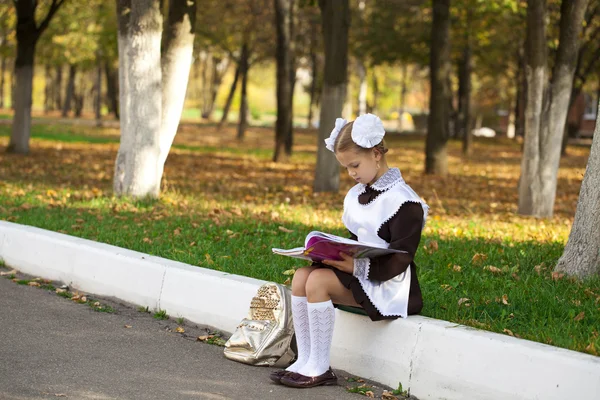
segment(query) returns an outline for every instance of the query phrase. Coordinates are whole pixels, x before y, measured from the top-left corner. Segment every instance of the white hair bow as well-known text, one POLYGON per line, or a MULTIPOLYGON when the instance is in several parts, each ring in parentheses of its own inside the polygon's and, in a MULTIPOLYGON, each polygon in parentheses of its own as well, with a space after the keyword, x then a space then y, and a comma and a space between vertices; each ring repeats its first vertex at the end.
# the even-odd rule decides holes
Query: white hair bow
POLYGON ((341 118, 337 118, 335 122, 335 124, 334 128, 331 133, 329 138, 325 139, 326 147, 326 148, 332 152, 335 152, 334 147, 336 139, 339 134, 341 130, 347 123, 346 119, 341 118))
POLYGON ((382 122, 380 118, 373 114, 365 114, 356 118, 353 124, 352 131, 352 140, 359 146, 365 148, 372 148, 381 142, 385 134, 385 130, 382 122))

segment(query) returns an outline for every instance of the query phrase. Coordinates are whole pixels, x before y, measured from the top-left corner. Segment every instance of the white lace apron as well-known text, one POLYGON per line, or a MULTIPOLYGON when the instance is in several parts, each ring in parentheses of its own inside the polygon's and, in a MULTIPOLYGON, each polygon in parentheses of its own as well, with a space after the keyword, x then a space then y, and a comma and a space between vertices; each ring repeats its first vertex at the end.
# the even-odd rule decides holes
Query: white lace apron
MULTIPOLYGON (((421 204, 424 213, 423 224, 427 218, 428 206, 403 179, 398 168, 391 168, 370 187, 381 192, 374 200, 364 205, 359 203, 358 196, 366 191, 366 185, 358 184, 349 190, 344 201, 344 209, 342 220, 347 229, 355 235, 360 242, 389 246, 387 242, 379 237, 377 233, 383 224, 390 220, 399 210, 402 205, 407 202, 415 202, 421 204)), ((369 299, 380 313, 384 316, 396 316, 407 317, 408 302, 411 279, 410 266, 401 274, 389 280, 380 282, 368 279, 370 259, 356 259, 354 273, 369 299)))

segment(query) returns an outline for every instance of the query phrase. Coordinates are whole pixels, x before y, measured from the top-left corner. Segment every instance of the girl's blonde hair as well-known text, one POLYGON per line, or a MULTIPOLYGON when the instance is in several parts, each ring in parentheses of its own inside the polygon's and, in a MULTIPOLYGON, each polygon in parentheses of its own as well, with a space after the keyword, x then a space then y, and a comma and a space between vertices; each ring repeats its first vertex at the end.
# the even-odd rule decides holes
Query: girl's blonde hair
POLYGON ((334 153, 341 152, 352 150, 358 152, 367 152, 373 149, 378 150, 383 156, 387 153, 389 149, 387 147, 384 139, 378 144, 371 148, 364 148, 358 145, 353 141, 352 136, 352 129, 354 121, 352 121, 343 126, 340 132, 335 141, 334 146, 334 153))

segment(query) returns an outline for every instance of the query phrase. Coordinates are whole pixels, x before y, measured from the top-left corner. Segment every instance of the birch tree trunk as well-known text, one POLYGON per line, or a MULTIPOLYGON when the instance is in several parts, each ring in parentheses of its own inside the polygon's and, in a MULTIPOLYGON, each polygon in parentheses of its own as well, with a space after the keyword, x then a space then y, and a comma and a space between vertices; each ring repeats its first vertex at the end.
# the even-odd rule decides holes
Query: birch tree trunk
POLYGON ((600 115, 597 115, 596 125, 594 133, 591 151, 580 191, 578 203, 574 221, 566 247, 562 256, 555 267, 555 271, 575 276, 581 279, 600 275, 600 229, 597 229, 600 225, 600 115))
POLYGON ((448 171, 447 152, 448 128, 448 110, 450 102, 450 93, 448 83, 450 68, 449 58, 450 54, 449 34, 450 22, 450 0, 433 0, 433 18, 431 36, 432 40, 430 58, 430 77, 431 87, 426 146, 426 155, 425 170, 426 174, 446 175, 448 171))
POLYGON ((164 48, 162 56, 162 121, 160 131, 160 139, 159 178, 162 177, 163 168, 177 131, 184 105, 192 60, 196 14, 196 0, 170 0, 167 26, 164 33, 164 48))
POLYGON ((159 164, 160 154, 160 139, 159 134, 161 126, 162 105, 161 84, 161 49, 162 19, 158 0, 117 0, 117 10, 119 21, 119 33, 118 31, 121 132, 120 145, 115 164, 114 191, 116 195, 128 195, 139 198, 144 197, 157 197, 159 193, 162 168, 159 164))
POLYGON ((556 193, 557 179, 563 133, 568 110, 569 96, 572 89, 581 29, 584 15, 588 0, 562 0, 559 45, 552 73, 552 81, 546 88, 546 67, 547 61, 545 23, 546 10, 544 2, 537 0, 529 0, 527 19, 527 46, 529 59, 527 67, 528 95, 526 117, 524 150, 519 185, 519 213, 539 217, 552 217, 556 193))
POLYGON ((16 86, 20 90, 15 90, 12 98, 14 114, 10 141, 7 150, 8 153, 25 154, 29 153, 29 142, 31 130, 31 113, 33 80, 33 71, 34 46, 32 43, 32 47, 18 50, 15 70, 16 86))
POLYGON ((277 100, 277 118, 275 126, 275 146, 273 159, 274 163, 287 160, 286 145, 286 139, 291 136, 292 122, 292 112, 293 92, 292 83, 290 77, 294 68, 292 60, 292 20, 293 0, 274 0, 276 30, 277 30, 276 62, 277 66, 277 86, 276 90, 277 100))
POLYGON ((15 63, 16 90, 12 91, 15 94, 11 96, 14 112, 11 134, 7 152, 25 154, 29 153, 29 143, 31 123, 31 114, 33 79, 35 47, 40 36, 46 29, 53 16, 64 2, 64 0, 52 0, 46 16, 38 26, 35 19, 37 2, 33 1, 20 1, 14 2, 17 14, 16 34, 17 40, 17 55, 15 63))
POLYGON ((318 0, 322 15, 322 27, 325 52, 325 62, 319 124, 317 164, 315 173, 314 192, 339 191, 339 165, 333 153, 326 149, 324 141, 330 134, 335 124, 335 119, 341 116, 343 106, 346 99, 346 94, 348 78, 348 33, 350 22, 349 0, 318 0))

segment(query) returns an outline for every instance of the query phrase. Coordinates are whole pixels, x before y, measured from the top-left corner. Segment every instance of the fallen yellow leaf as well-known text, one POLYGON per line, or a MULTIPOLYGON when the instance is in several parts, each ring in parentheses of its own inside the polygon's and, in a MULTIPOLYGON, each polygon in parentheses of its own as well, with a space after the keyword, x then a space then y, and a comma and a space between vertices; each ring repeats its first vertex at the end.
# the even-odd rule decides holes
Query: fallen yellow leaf
POLYGON ((472 263, 474 264, 478 264, 482 262, 487 259, 487 255, 480 253, 476 253, 472 258, 472 263))
POLYGON ((463 304, 466 306, 464 307, 468 307, 472 304, 470 304, 470 299, 468 298, 460 298, 458 301, 458 306, 461 306, 463 304))
POLYGON ((585 312, 583 311, 578 314, 578 315, 574 317, 574 321, 579 321, 583 320, 585 316, 585 312))
POLYGON ((552 272, 551 277, 552 275, 552 280, 557 281, 563 278, 564 277, 564 273, 554 272, 552 272))
POLYGON ((399 399, 390 392, 386 390, 384 390, 382 394, 382 400, 397 400, 399 399))
POLYGON ((183 327, 179 326, 176 328, 176 332, 181 333, 185 333, 185 329, 183 327))
POLYGON ((491 265, 488 265, 483 268, 483 269, 491 272, 494 274, 501 274, 502 272, 502 270, 496 267, 491 265))

